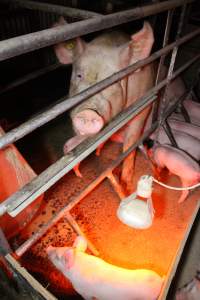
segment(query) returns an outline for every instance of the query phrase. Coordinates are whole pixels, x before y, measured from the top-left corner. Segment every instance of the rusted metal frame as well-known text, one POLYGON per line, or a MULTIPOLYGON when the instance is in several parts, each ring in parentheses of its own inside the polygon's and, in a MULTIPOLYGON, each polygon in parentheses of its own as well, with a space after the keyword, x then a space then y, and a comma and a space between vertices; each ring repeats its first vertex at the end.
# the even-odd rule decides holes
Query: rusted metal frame
POLYGON ((178 7, 186 3, 191 3, 196 0, 171 0, 135 8, 124 11, 111 14, 103 16, 99 16, 85 20, 51 28, 36 32, 20 36, 5 40, 0 42, 0 61, 32 51, 38 49, 52 45, 62 41, 71 39, 79 36, 98 31, 104 29, 109 28, 125 23, 139 19, 165 11, 174 8, 178 7))
MULTIPOLYGON (((94 189, 106 178, 110 178, 110 174, 112 174, 113 169, 117 167, 128 154, 134 150, 137 146, 141 149, 140 147, 142 143, 156 128, 158 124, 158 121, 152 125, 151 129, 147 130, 139 140, 136 144, 132 145, 127 151, 119 155, 117 159, 111 163, 110 167, 109 167, 104 171, 93 181, 82 191, 79 195, 72 198, 71 202, 64 207, 59 211, 44 225, 33 235, 20 246, 14 253, 19 257, 21 256, 35 243, 54 225, 62 218, 66 216, 73 207, 75 206, 94 189)), ((179 98, 173 106, 172 105, 165 115, 165 120, 169 116, 180 102, 183 101, 188 94, 187 91, 184 95, 179 98)), ((120 198, 123 198, 123 194, 121 196, 120 198)))
POLYGON ((69 7, 58 5, 34 1, 24 0, 1 0, 7 4, 13 4, 20 7, 32 10, 38 10, 46 12, 53 13, 64 16, 69 17, 75 18, 86 19, 93 17, 99 16, 100 14, 93 12, 85 10, 69 7))
MULTIPOLYGON (((79 162, 81 161, 97 148, 102 142, 106 141, 109 137, 123 126, 130 120, 146 107, 151 104, 155 101, 155 94, 168 83, 166 78, 165 80, 161 81, 158 85, 147 92, 146 95, 137 100, 135 103, 122 112, 115 118, 99 133, 95 136, 86 140, 76 147, 73 151, 59 159, 57 162, 50 166, 44 171, 21 189, 9 197, 4 202, 0 204, 0 215, 4 215, 7 211, 11 216, 16 216, 24 208, 29 204, 33 202, 36 198, 44 192, 68 172, 79 162)), ((198 59, 200 58, 200 54, 199 54, 189 61, 183 66, 181 67, 173 74, 171 79, 173 79, 177 76, 198 59)))
POLYGON ((150 129, 139 139, 137 143, 132 146, 125 152, 119 155, 119 156, 116 160, 112 162, 108 168, 104 171, 94 180, 78 195, 73 198, 72 198, 71 202, 64 207, 59 211, 45 224, 16 250, 15 249, 15 254, 19 257, 21 256, 35 243, 54 225, 62 218, 66 216, 66 214, 94 189, 105 179, 110 176, 110 174, 114 168, 115 168, 122 162, 125 157, 129 154, 145 139, 155 130, 156 126, 156 124, 154 124, 151 129, 150 129))
MULTIPOLYGON (((109 179, 112 172, 123 160, 126 156, 130 154, 136 147, 140 147, 142 143, 149 135, 155 131, 158 125, 158 121, 153 123, 152 127, 144 133, 142 137, 138 141, 138 142, 133 145, 125 152, 120 154, 116 160, 111 163, 109 167, 105 170, 82 191, 78 195, 73 197, 70 203, 65 206, 61 209, 45 224, 35 233, 20 246, 18 248, 14 253, 19 257, 21 256, 29 249, 54 225, 62 218, 66 216, 66 214, 70 212, 70 210, 74 207, 93 190, 107 178, 109 179)), ((185 99, 188 95, 188 91, 178 99, 165 113, 165 120, 173 112, 177 105, 185 99)), ((120 198, 123 198, 123 192, 120 196, 120 198)))
MULTIPOLYGON (((170 10, 169 9, 166 22, 166 26, 163 41, 163 48, 168 44, 170 31, 173 18, 174 9, 170 10)), ((166 55, 164 55, 160 57, 159 65, 158 66, 156 79, 155 84, 157 85, 160 80, 161 75, 162 67, 164 64, 165 59, 166 55)), ((158 117, 158 114, 159 100, 155 102, 153 106, 152 121, 153 124, 157 119, 158 117)))
MULTIPOLYGON (((164 94, 161 101, 161 108, 160 112, 159 121, 160 125, 162 125, 162 121, 161 123, 162 117, 163 112, 164 114, 166 100, 167 92, 169 87, 170 81, 171 83, 171 78, 174 68, 176 58, 178 49, 178 46, 175 46, 173 49, 171 57, 171 59, 168 71, 167 78, 168 83, 167 84, 165 87, 164 92, 164 94)), ((182 7, 181 14, 178 26, 178 28, 176 36, 176 40, 180 38, 180 35, 182 30, 187 4, 185 3, 182 7)), ((173 146, 176 146, 177 144, 172 143, 173 146)), ((174 139, 173 137, 172 142, 174 139)), ((159 133, 159 128, 158 131, 159 133)))
POLYGON ((132 65, 110 76, 87 89, 80 93, 70 98, 65 98, 60 99, 58 104, 55 105, 51 108, 41 113, 24 123, 18 127, 13 129, 0 138, 0 149, 1 149, 10 144, 13 143, 36 129, 54 119, 66 111, 70 109, 84 100, 90 97, 104 89, 114 83, 129 75, 136 70, 141 67, 154 61, 164 54, 168 53, 176 46, 178 46, 188 41, 196 36, 200 33, 200 29, 198 29, 188 34, 182 38, 174 42, 152 54, 151 56, 132 65))
POLYGON ((15 80, 9 84, 5 86, 1 89, 0 90, 0 95, 9 91, 15 88, 16 87, 36 78, 52 71, 53 71, 62 66, 60 63, 56 63, 51 65, 37 70, 22 77, 16 80, 15 80))

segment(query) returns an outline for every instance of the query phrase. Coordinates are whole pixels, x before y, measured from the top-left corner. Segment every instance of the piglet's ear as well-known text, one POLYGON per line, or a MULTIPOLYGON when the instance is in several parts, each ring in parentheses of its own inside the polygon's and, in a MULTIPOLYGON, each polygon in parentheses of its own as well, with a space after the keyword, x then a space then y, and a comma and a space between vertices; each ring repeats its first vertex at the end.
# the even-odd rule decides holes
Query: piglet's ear
MULTIPOLYGON (((76 57, 82 54, 85 49, 86 45, 86 44, 82 39, 78 37, 78 38, 64 42, 56 44, 54 47, 54 50, 57 57, 60 63, 65 64, 72 64, 75 58, 76 57)), ((67 23, 63 17, 60 17, 60 18, 57 23, 54 23, 53 26, 54 27, 66 25, 67 23)))
POLYGON ((76 250, 83 252, 85 252, 87 248, 87 241, 82 236, 78 236, 75 240, 73 246, 75 249, 76 247, 76 250))
POLYGON ((132 63, 135 61, 141 60, 147 58, 150 54, 154 41, 154 36, 152 28, 148 22, 144 22, 143 28, 138 32, 132 35, 131 37, 133 49, 132 57, 131 62, 132 63))

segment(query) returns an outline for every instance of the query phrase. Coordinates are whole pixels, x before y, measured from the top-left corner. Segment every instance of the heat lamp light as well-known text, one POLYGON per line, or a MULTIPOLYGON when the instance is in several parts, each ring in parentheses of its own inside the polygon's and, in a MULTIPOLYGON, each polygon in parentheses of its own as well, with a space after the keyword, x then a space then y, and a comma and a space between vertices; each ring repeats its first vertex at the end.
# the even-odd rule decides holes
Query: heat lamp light
POLYGON ((137 188, 136 192, 125 198, 121 202, 117 210, 117 216, 121 222, 133 228, 138 229, 147 229, 152 225, 154 217, 154 211, 152 199, 151 197, 152 193, 152 189, 153 181, 166 188, 174 190, 178 190, 180 191, 193 189, 199 187, 200 183, 198 183, 192 186, 182 188, 169 186, 157 180, 150 175, 144 175, 140 177, 140 178, 137 184, 137 188))

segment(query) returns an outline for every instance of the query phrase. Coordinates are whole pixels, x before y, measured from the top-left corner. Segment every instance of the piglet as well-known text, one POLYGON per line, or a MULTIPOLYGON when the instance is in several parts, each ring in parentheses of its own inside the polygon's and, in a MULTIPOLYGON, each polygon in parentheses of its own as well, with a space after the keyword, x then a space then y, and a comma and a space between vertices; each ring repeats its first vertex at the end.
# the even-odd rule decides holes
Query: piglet
MULTIPOLYGON (((182 187, 186 187, 191 186, 200 182, 200 168, 198 163, 194 161, 191 157, 181 150, 168 145, 158 145, 153 147, 151 151, 149 151, 150 156, 152 157, 156 164, 160 172, 161 169, 166 167, 172 174, 176 175, 180 178, 182 185, 182 187)), ((184 201, 187 197, 190 191, 186 190, 182 191, 181 195, 178 201, 180 203, 184 201)))
POLYGON ((97 257, 85 253, 87 246, 86 240, 81 237, 77 237, 73 246, 74 247, 62 247, 57 248, 51 246, 46 249, 50 260, 62 274, 70 280, 74 288, 84 299, 89 300, 95 299, 102 300, 156 300, 160 292, 163 280, 158 274, 153 271, 145 269, 132 270, 126 269, 112 265, 97 257))
POLYGON ((177 120, 173 119, 170 119, 169 122, 170 128, 174 130, 180 131, 190 135, 200 140, 200 129, 197 125, 193 125, 193 124, 182 121, 177 120))
MULTIPOLYGON (((196 160, 199 161, 200 159, 200 140, 190 135, 180 131, 176 130, 172 130, 173 135, 176 141, 179 148, 186 152, 196 160)), ((166 144, 171 144, 171 143, 166 133, 162 127, 159 129, 158 138, 158 142, 163 145, 166 144)), ((154 133, 149 137, 154 140, 157 136, 157 133, 154 133)))

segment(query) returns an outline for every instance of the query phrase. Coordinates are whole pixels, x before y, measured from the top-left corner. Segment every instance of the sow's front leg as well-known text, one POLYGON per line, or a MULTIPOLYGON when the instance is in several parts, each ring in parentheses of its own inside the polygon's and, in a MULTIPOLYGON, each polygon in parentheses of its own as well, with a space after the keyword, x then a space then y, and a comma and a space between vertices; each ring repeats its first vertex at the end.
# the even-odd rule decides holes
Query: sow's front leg
MULTIPOLYGON (((145 121, 147 118, 148 114, 150 110, 150 107, 147 107, 147 108, 137 115, 134 119, 130 121, 127 127, 125 134, 123 148, 123 152, 124 152, 129 149, 132 145, 136 143, 141 136, 144 127, 145 121)), ((136 150, 134 150, 125 158, 123 163, 122 168, 121 182, 125 189, 127 193, 132 193, 134 188, 133 187, 133 181, 134 169, 136 150)))

